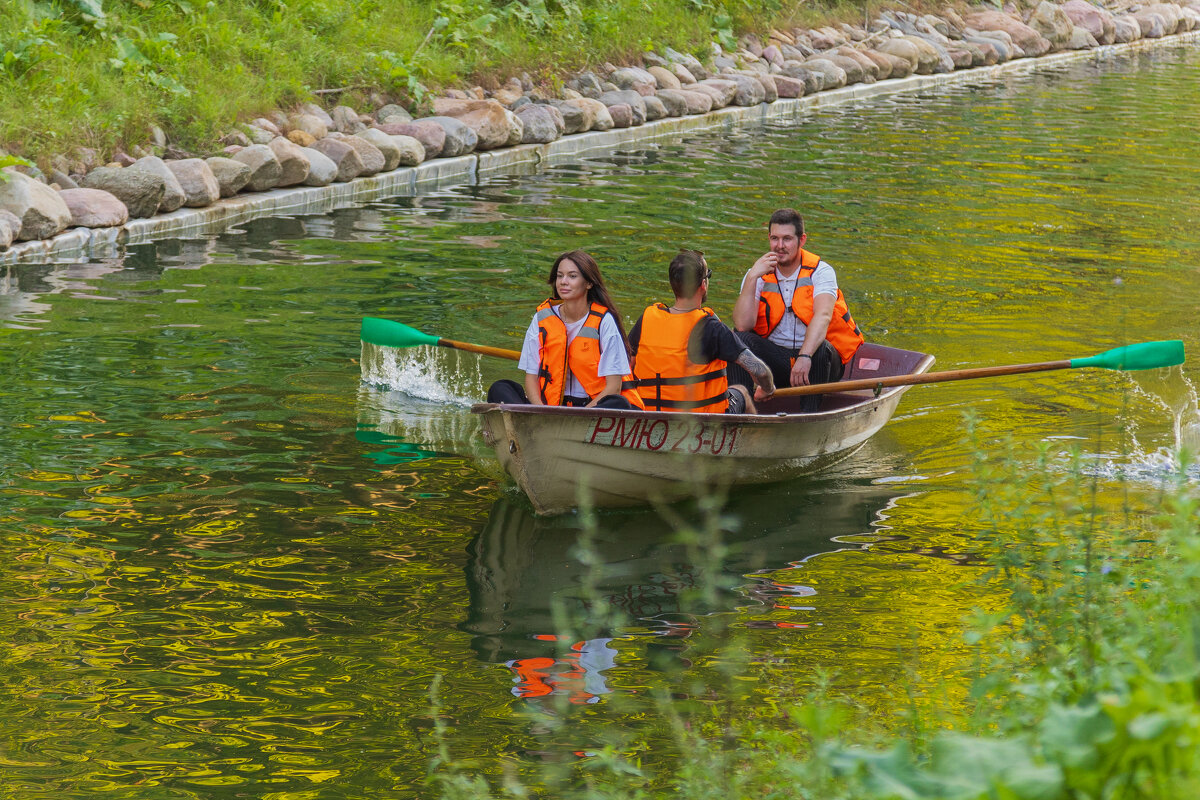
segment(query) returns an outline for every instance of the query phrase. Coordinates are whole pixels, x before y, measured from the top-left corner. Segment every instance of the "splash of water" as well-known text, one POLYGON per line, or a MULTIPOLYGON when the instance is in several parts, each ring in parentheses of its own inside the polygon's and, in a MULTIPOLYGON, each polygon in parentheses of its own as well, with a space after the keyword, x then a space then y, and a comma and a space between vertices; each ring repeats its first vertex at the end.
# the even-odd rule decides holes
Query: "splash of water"
POLYGON ((468 406, 483 399, 484 394, 482 373, 478 357, 455 350, 425 346, 410 348, 394 348, 362 342, 360 363, 362 383, 404 393, 415 398, 445 404, 468 406))
POLYGON ((1179 367, 1130 375, 1133 396, 1170 414, 1173 441, 1171 445, 1154 448, 1146 448, 1138 441, 1136 424, 1129 425, 1133 451, 1124 462, 1098 458, 1095 470, 1101 477, 1123 478, 1141 482, 1161 483, 1178 475, 1182 466, 1183 474, 1189 484, 1200 484, 1200 401, 1196 387, 1183 373, 1179 367))
POLYGON ((360 363, 362 384, 358 396, 358 438, 386 447, 370 456, 383 463, 448 453, 476 456, 481 452, 478 419, 466 409, 484 397, 482 372, 478 357, 460 351, 424 346, 413 348, 394 348, 363 342, 360 363))

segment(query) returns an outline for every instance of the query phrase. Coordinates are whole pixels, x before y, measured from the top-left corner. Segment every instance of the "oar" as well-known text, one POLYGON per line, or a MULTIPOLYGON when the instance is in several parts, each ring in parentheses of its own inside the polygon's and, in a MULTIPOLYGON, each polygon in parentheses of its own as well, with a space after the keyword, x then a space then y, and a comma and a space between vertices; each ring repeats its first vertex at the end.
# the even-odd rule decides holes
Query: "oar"
POLYGON ((1185 358, 1183 341, 1172 340, 1133 344, 1113 349, 1090 357, 1016 365, 1000 366, 852 380, 780 389, 773 396, 786 397, 910 385, 946 382, 1055 370, 1091 367, 1127 371, 1152 369, 1182 364, 1185 358))
POLYGON ((401 348, 425 345, 445 347, 513 360, 519 360, 521 352, 451 340, 424 333, 404 324, 385 319, 372 317, 364 317, 361 326, 360 339, 371 344, 401 348))

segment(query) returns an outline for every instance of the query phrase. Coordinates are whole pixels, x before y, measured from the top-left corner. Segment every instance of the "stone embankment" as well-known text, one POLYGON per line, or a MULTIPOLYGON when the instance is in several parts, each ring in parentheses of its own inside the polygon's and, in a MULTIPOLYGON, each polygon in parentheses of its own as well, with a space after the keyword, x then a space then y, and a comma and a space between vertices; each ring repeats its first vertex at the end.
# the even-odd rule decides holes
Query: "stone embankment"
POLYGON ((1060 5, 1044 1, 1025 16, 992 8, 920 16, 899 11, 885 11, 867 28, 846 25, 772 32, 766 41, 746 35, 734 53, 715 46, 708 62, 672 50, 644 55, 643 66, 613 67, 572 77, 557 98, 515 78, 494 92, 454 90, 433 101, 434 116, 415 119, 401 106, 386 105, 367 115, 342 105, 329 111, 312 104, 259 119, 223 137, 217 154, 203 159, 173 148, 156 128, 153 145, 134 149, 138 159, 121 152, 102 165, 98 153, 81 147, 69 156, 55 157, 48 175, 36 168, 9 167, 0 188, 0 252, 18 242, 42 242, 112 228, 116 242, 129 221, 213 207, 236 195, 358 181, 427 162, 529 144, 546 144, 573 134, 635 127, 664 118, 708 114, 728 106, 752 107, 856 84, 981 67, 1068 50, 1084 50, 1200 29, 1200 0, 1128 6, 1115 12, 1082 0, 1068 0, 1060 5))

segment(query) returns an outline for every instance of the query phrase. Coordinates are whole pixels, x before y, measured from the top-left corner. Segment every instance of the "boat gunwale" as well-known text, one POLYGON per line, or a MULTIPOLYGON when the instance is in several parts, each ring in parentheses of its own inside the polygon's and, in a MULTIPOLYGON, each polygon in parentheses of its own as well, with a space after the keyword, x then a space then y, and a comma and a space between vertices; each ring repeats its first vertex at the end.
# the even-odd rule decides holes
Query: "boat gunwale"
MULTIPOLYGON (((769 414, 739 414, 666 411, 649 411, 637 409, 556 406, 532 404, 476 403, 469 408, 473 414, 483 415, 497 410, 518 415, 597 417, 602 416, 661 419, 678 419, 681 413, 688 414, 689 418, 717 421, 763 424, 790 424, 812 420, 827 420, 854 414, 907 391, 911 385, 885 387, 877 393, 869 389, 852 390, 841 392, 835 390, 824 393, 862 398, 859 402, 844 407, 814 412, 794 413, 780 412, 769 414)), ((924 374, 935 361, 934 356, 916 351, 904 351, 920 355, 921 359, 909 374, 924 374)))

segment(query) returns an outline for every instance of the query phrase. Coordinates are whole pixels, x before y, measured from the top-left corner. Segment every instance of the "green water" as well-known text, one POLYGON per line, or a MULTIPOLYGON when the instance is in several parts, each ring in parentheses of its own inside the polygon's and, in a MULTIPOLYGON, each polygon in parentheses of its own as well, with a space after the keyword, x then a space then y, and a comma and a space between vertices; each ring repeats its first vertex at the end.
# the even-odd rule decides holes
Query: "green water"
POLYGON ((473 452, 469 402, 513 365, 441 352, 399 365, 389 386, 360 384, 357 326, 362 315, 386 316, 449 338, 517 348, 555 254, 579 246, 595 253, 627 317, 664 295, 666 262, 680 246, 703 249, 715 272, 709 303, 727 318, 741 274, 766 247, 762 223, 775 207, 794 204, 807 216, 810 248, 835 265, 856 318, 875 342, 935 353, 939 369, 1079 357, 1133 341, 1178 338, 1200 354, 1200 268, 1197 52, 1188 49, 825 111, 794 125, 704 136, 552 170, 311 217, 258 221, 214 238, 135 247, 124 258, 84 264, 8 267, 0 278, 0 490, 3 669, 0 673, 0 787, 15 798, 414 797, 436 747, 429 687, 441 675, 439 714, 452 755, 493 778, 506 770, 535 781, 541 763, 583 758, 613 731, 638 731, 651 715, 638 699, 659 688, 699 703, 793 701, 821 671, 887 728, 913 671, 936 690, 912 702, 934 707, 961 699, 971 654, 959 637, 964 613, 997 600, 970 585, 981 571, 962 415, 975 411, 983 444, 1011 435, 1022 446, 1078 447, 1111 513, 1151 503, 1178 443, 1200 444, 1193 362, 1164 375, 1075 372, 911 389, 890 426, 834 475, 741 493, 726 508, 727 557, 677 542, 671 522, 650 511, 604 514, 589 538, 576 517, 539 521, 473 452), (744 638, 736 653, 699 648, 706 631, 727 625, 744 638), (597 595, 629 618, 619 627, 596 623, 597 595), (554 642, 563 618, 583 624, 571 641, 554 642), (603 566, 589 573, 580 544, 603 566))

